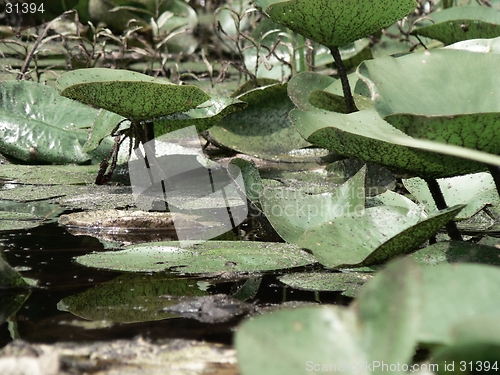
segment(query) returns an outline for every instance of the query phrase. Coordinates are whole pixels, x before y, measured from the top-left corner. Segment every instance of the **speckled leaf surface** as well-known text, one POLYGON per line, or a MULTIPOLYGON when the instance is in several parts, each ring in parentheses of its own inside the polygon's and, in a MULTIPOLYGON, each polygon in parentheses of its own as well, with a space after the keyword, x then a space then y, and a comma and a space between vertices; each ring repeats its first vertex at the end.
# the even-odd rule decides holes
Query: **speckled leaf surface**
POLYGON ((419 250, 412 254, 411 257, 419 263, 422 264, 431 266, 443 263, 476 263, 500 266, 499 248, 497 247, 458 241, 450 241, 448 242, 439 242, 419 250))
MULTIPOLYGON (((381 206, 368 208, 363 211, 350 214, 345 214, 333 220, 313 227, 305 231, 301 237, 296 241, 297 245, 310 250, 320 263, 329 268, 334 268, 360 264, 363 260, 389 240, 405 230, 418 223, 420 216, 420 211, 416 208, 410 211, 400 207, 381 206)), ((391 247, 393 257, 406 251, 406 244, 391 247)))
POLYGON ((329 76, 312 72, 301 72, 294 76, 288 83, 288 94, 293 103, 298 109, 306 111, 309 110, 316 110, 317 108, 309 102, 309 96, 312 91, 317 90, 322 90, 331 85, 336 80, 329 76))
POLYGON ((309 272, 307 273, 298 273, 288 274, 278 277, 279 281, 293 288, 305 290, 318 291, 341 291, 344 296, 354 297, 362 285, 373 277, 373 274, 360 272, 334 273, 327 273, 309 272))
POLYGON ((201 104, 196 107, 185 112, 180 112, 169 115, 161 119, 154 121, 155 136, 159 136, 188 126, 195 125, 197 131, 201 132, 216 124, 223 118, 231 113, 243 110, 248 105, 244 102, 233 98, 213 97, 211 99, 201 104))
POLYGON ((337 187, 334 192, 319 194, 311 194, 306 191, 297 189, 275 188, 268 187, 263 190, 260 198, 260 202, 264 213, 277 233, 287 242, 296 244, 305 231, 314 227, 328 222, 342 215, 355 212, 363 211, 365 204, 365 193, 364 188, 366 168, 362 168, 357 174, 342 185, 337 187))
POLYGON ((433 235, 455 216, 465 206, 457 205, 437 212, 407 229, 402 231, 379 247, 360 263, 355 265, 361 267, 376 264, 380 264, 398 255, 407 254, 413 252, 416 248, 433 235))
POLYGON ((62 95, 96 107, 103 108, 135 121, 150 120, 178 112, 186 111, 210 99, 209 95, 199 88, 191 85, 176 85, 164 80, 130 71, 101 68, 91 68, 71 71, 64 74, 57 80, 57 87, 62 95))
POLYGON ((287 94, 287 85, 277 84, 254 89, 241 95, 238 99, 249 104, 244 111, 231 114, 223 119, 209 130, 210 136, 218 143, 226 147, 242 153, 270 160, 279 160, 282 155, 290 156, 288 152, 311 145, 303 139, 293 126, 288 117, 288 113, 294 106, 287 94))
MULTIPOLYGON (((36 163, 55 163, 59 164, 72 163, 83 163, 89 161, 92 156, 84 151, 83 146, 86 141, 88 133, 87 129, 91 127, 98 113, 97 110, 60 96, 57 91, 48 86, 28 81, 6 81, 0 83, 0 151, 5 154, 21 160, 36 163)), ((117 119, 112 116, 106 116, 101 120, 105 123, 113 123, 117 119)))
POLYGON ((446 44, 449 44, 464 40, 479 38, 492 38, 500 36, 500 10, 492 7, 452 7, 430 14, 424 25, 419 25, 412 30, 412 33, 430 38, 439 40, 446 44))
POLYGON ((484 156, 493 164, 498 163, 500 166, 500 158, 486 154, 467 153, 464 148, 442 147, 435 142, 418 140, 406 135, 386 122, 373 110, 360 111, 350 114, 344 114, 322 111, 306 111, 292 110, 290 116, 292 121, 302 136, 316 146, 323 147, 349 157, 354 157, 384 165, 388 167, 426 177, 444 177, 470 173, 485 170, 485 166, 478 162, 472 161, 477 157, 484 156), (472 160, 464 160, 468 155, 472 160))
POLYGON ((500 61, 500 55, 495 53, 480 54, 462 50, 442 49, 408 55, 398 58, 391 57, 366 61, 358 67, 358 74, 369 88, 377 110, 384 119, 405 133, 415 138, 434 140, 438 142, 457 145, 496 154, 500 153, 500 138, 497 124, 500 119, 500 75, 496 74, 500 61), (470 71, 482 71, 482 75, 471 75, 470 71))
POLYGON ((316 262, 314 257, 297 247, 289 244, 240 241, 210 241, 181 248, 178 242, 171 241, 163 243, 160 242, 130 246, 121 251, 85 255, 77 258, 78 263, 88 266, 115 270, 141 272, 157 272, 172 269, 179 273, 186 273, 243 272, 265 271, 290 268, 302 266, 316 262))
POLYGON ((417 3, 413 0, 359 0, 354 2, 349 0, 296 0, 292 1, 272 0, 256 0, 256 4, 266 14, 275 21, 317 42, 330 47, 335 46, 340 47, 378 31, 404 17, 415 9, 417 3))
POLYGON ((450 45, 443 48, 450 49, 465 50, 470 52, 485 53, 495 53, 500 54, 500 37, 496 38, 490 39, 472 39, 459 42, 450 45))

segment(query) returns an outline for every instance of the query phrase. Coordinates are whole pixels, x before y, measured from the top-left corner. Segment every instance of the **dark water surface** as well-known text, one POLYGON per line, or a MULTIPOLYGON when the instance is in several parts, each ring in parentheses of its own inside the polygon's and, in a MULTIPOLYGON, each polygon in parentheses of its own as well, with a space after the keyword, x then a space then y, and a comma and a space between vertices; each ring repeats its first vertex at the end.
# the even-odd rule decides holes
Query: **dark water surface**
MULTIPOLYGON (((123 273, 81 266, 74 261, 74 257, 97 251, 103 251, 103 246, 97 239, 87 236, 73 236, 55 222, 32 229, 0 233, 0 242, 3 246, 5 257, 10 265, 19 269, 24 277, 37 279, 39 287, 33 288, 28 298, 15 314, 11 315, 9 321, 0 325, 0 348, 11 342, 13 337, 30 342, 51 343, 62 341, 76 341, 113 340, 140 336, 151 339, 178 338, 201 340, 231 344, 234 329, 242 318, 236 317, 224 323, 203 323, 193 319, 177 318, 137 323, 116 323, 102 328, 96 327, 88 328, 89 322, 68 312, 58 310, 57 305, 61 299, 77 294, 118 277, 123 273)), ((266 274, 263 279, 257 294, 253 299, 246 301, 260 307, 290 301, 316 302, 338 304, 346 304, 351 300, 336 293, 326 292, 316 293, 292 289, 283 285, 276 279, 276 275, 266 274)), ((222 281, 217 282, 208 289, 210 294, 232 294, 237 284, 233 281, 222 281)), ((22 291, 0 291, 0 305, 4 306, 10 295, 27 293, 22 291)))

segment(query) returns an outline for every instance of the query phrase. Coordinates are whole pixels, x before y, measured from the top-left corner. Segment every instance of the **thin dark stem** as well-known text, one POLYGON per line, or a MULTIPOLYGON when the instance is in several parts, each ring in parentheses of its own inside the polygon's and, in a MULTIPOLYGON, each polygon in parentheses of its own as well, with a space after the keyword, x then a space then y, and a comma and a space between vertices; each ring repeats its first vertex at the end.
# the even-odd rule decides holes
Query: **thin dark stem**
POLYGON ((500 195, 500 167, 495 165, 488 165, 489 171, 493 178, 495 183, 498 194, 500 195))
POLYGON ((330 50, 335 62, 337 69, 337 73, 341 81, 344 95, 345 106, 346 108, 346 113, 350 113, 358 111, 353 98, 346 70, 342 59, 338 47, 331 47, 330 50))
MULTIPOLYGON (((441 210, 448 208, 445 200, 439 185, 436 179, 430 178, 426 178, 425 180, 427 184, 438 209, 441 210)), ((449 236, 452 240, 463 241, 463 239, 457 227, 455 222, 452 220, 446 224, 446 228, 449 236)))

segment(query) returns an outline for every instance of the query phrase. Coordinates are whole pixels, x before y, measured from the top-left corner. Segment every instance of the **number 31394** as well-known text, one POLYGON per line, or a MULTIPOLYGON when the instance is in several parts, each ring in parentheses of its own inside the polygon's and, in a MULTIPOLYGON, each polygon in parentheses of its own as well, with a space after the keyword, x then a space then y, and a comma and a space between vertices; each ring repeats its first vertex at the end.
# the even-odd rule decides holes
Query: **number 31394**
POLYGON ((9 14, 13 13, 17 14, 38 13, 43 13, 44 11, 44 4, 42 3, 38 5, 39 4, 33 3, 14 3, 6 2, 5 7, 5 12, 9 14))
POLYGON ((460 364, 460 371, 472 371, 470 372, 479 371, 498 371, 499 367, 497 361, 489 362, 491 361, 471 361, 467 362, 465 361, 461 361, 460 364))

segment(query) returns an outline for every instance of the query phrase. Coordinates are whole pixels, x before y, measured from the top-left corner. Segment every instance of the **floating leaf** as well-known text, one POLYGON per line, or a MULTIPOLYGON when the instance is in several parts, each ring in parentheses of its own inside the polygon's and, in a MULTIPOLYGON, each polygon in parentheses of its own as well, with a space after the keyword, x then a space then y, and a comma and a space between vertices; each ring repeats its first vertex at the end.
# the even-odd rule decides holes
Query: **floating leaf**
POLYGON ((307 273, 296 273, 288 274, 278 277, 279 281, 293 288, 305 290, 318 291, 341 291, 344 296, 354 297, 362 285, 373 277, 373 274, 356 272, 340 273, 327 273, 309 272, 307 273))
MULTIPOLYGON (((72 163, 83 163, 89 161, 92 155, 85 152, 83 148, 88 136, 88 130, 92 125, 98 114, 97 110, 60 96, 54 88, 28 81, 6 81, 0 83, 0 131, 2 135, 0 139, 0 151, 5 154, 21 160, 36 163, 55 163, 59 164, 72 163)), ((98 120, 103 124, 111 124, 115 126, 122 118, 114 114, 107 112, 98 120)), ((104 150, 100 151, 105 153, 109 152, 111 144, 103 145, 104 150)))
MULTIPOLYGON (((357 313, 363 327, 361 334, 363 345, 368 355, 368 363, 373 363, 377 361, 384 363, 393 364, 399 363, 404 364, 409 363, 413 357, 419 331, 419 323, 421 304, 421 291, 419 283, 421 276, 421 271, 415 263, 408 259, 400 259, 391 263, 364 286, 359 293, 358 304, 351 306, 357 313)), ((380 368, 374 368, 372 374, 384 374, 384 370, 380 368)))
POLYGON ((422 267, 423 286, 422 295, 424 299, 422 317, 419 332, 419 340, 424 343, 441 344, 449 344, 453 342, 453 330, 459 324, 474 318, 492 314, 498 314, 500 310, 500 301, 498 297, 498 286, 500 282, 500 271, 499 267, 474 264, 463 264, 440 264, 430 267, 422 267))
POLYGON ((4 259, 2 254, 0 254, 0 289, 9 288, 24 287, 28 287, 28 284, 20 274, 7 263, 4 259))
MULTIPOLYGON (((366 168, 362 168, 355 176, 339 187, 332 193, 317 194, 313 195, 304 190, 294 190, 283 188, 265 188, 262 192, 260 199, 261 205, 264 213, 278 234, 287 242, 296 244, 305 231, 322 224, 327 223, 336 218, 343 215, 364 210, 365 200, 364 184, 366 168)), ((301 242, 301 247, 306 243, 301 242)))
POLYGON ((188 85, 176 85, 164 80, 131 71, 101 68, 91 68, 71 71, 64 74, 57 80, 57 87, 62 95, 97 107, 103 108, 135 121, 149 120, 179 112, 183 112, 195 107, 210 99, 210 96, 196 86, 188 85))
POLYGON ((350 365, 361 365, 358 374, 369 374, 368 370, 362 364, 366 363, 367 357, 363 349, 363 344, 359 334, 360 326, 353 311, 333 306, 297 308, 264 315, 245 321, 238 329, 235 336, 235 345, 237 352, 238 362, 242 375, 268 374, 273 375, 301 375, 307 372, 332 371, 347 371, 351 369, 350 365))
POLYGON ((227 242, 221 241, 211 241, 180 248, 179 242, 171 242, 143 244, 131 246, 121 251, 84 255, 77 258, 78 263, 88 266, 124 271, 147 272, 156 272, 171 269, 181 273, 245 272, 264 271, 297 267, 317 262, 311 255, 295 246, 289 244, 236 241, 227 242))
POLYGON ((500 10, 490 7, 461 7, 457 6, 445 9, 438 12, 434 12, 428 16, 429 20, 418 25, 412 31, 411 33, 439 40, 446 44, 449 44, 464 40, 470 39, 481 38, 485 39, 500 36, 500 10))
POLYGON ((500 266, 500 251, 497 247, 475 244, 468 242, 452 241, 450 242, 440 242, 426 247, 417 251, 411 255, 413 259, 422 264, 429 265, 434 265, 444 263, 477 263, 500 266))
POLYGON ((231 113, 244 109, 247 105, 246 103, 234 98, 213 97, 209 100, 188 111, 175 113, 154 121, 155 137, 192 125, 196 126, 196 130, 200 132, 204 131, 216 124, 223 118, 231 113))
POLYGON ((78 294, 64 298, 57 304, 58 310, 68 311, 77 316, 92 320, 103 320, 126 323, 160 320, 178 316, 174 314, 167 314, 161 310, 168 306, 173 306, 180 302, 180 297, 187 296, 202 296, 208 293, 197 289, 196 280, 184 279, 175 279, 163 274, 144 275, 126 274, 78 294))
POLYGON ((97 165, 87 166, 75 166, 71 165, 65 166, 54 166, 50 165, 44 166, 16 165, 0 165, 0 177, 19 183, 26 184, 49 185, 86 184, 90 184, 94 182, 98 167, 97 165))
POLYGON ((227 116, 209 130, 210 136, 219 144, 242 153, 270 160, 279 160, 284 157, 293 160, 291 156, 286 153, 310 145, 304 140, 292 125, 288 117, 288 112, 293 108, 293 104, 287 96, 287 85, 276 84, 268 86, 254 89, 241 95, 237 98, 249 104, 244 111, 227 116))
POLYGON ((273 0, 255 0, 256 5, 261 8, 263 12, 275 21, 319 43, 329 47, 335 46, 340 47, 376 32, 402 18, 414 10, 416 6, 415 1, 411 0, 398 1, 382 0, 361 0, 354 2, 342 0, 297 0, 293 1, 273 0))

